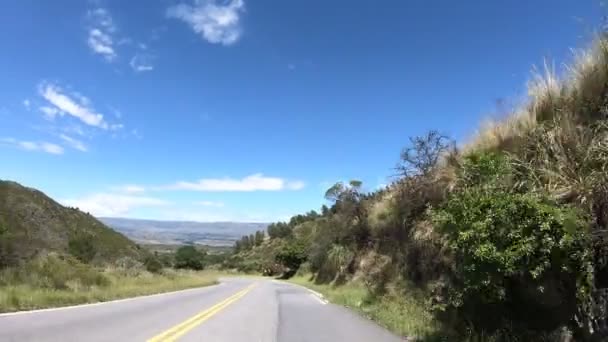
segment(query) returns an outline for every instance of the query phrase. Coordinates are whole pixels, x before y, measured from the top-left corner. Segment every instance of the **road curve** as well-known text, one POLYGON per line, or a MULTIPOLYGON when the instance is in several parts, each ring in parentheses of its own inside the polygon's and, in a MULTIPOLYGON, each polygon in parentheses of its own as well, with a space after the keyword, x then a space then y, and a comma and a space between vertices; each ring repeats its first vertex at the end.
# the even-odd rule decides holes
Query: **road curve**
POLYGON ((327 303, 311 292, 301 287, 264 278, 235 278, 223 278, 219 285, 158 295, 92 305, 87 305, 68 308, 0 315, 0 341, 51 341, 55 342, 82 341, 92 342, 111 341, 140 341, 155 342, 178 341, 203 341, 226 342, 240 341, 255 342, 293 342, 358 341, 390 342, 402 340, 374 323, 355 314, 344 308, 327 303))

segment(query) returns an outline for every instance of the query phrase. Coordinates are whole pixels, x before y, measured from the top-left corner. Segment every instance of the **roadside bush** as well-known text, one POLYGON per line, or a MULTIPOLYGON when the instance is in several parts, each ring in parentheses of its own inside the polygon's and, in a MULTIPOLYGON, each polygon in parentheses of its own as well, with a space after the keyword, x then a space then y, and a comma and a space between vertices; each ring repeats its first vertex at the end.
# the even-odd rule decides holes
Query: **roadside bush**
POLYGON ((110 283, 109 279, 97 270, 80 262, 73 257, 54 254, 50 254, 45 256, 41 256, 29 262, 24 266, 23 270, 15 275, 17 279, 13 279, 20 283, 22 282, 34 286, 51 289, 63 289, 79 287, 105 286, 110 283))
POLYGON ((163 269, 163 265, 161 262, 156 256, 153 255, 149 255, 145 257, 144 261, 144 265, 147 271, 148 271, 152 273, 161 273, 159 272, 163 269))
POLYGON ((387 285, 393 275, 393 266, 391 258, 388 256, 379 254, 373 251, 371 251, 362 257, 359 266, 359 271, 362 275, 363 282, 370 294, 375 295, 380 295, 384 293, 387 285))
POLYGON ((570 322, 574 317, 579 300, 587 295, 592 285, 592 270, 588 219, 572 208, 558 205, 544 196, 532 194, 522 194, 507 191, 510 166, 506 158, 495 155, 476 155, 465 160, 458 180, 462 185, 441 208, 433 211, 431 215, 436 228, 447 237, 450 250, 454 254, 455 262, 449 291, 444 305, 435 308, 455 313, 460 322, 477 329, 490 332, 507 325, 523 329, 551 331, 570 322))
POLYGON ((306 250, 301 244, 295 243, 290 243, 285 245, 279 250, 275 256, 275 260, 286 268, 284 275, 284 277, 288 278, 294 275, 297 271, 300 266, 307 258, 306 250))
POLYGON ((196 249, 194 246, 182 246, 176 251, 175 258, 175 268, 181 269, 185 269, 202 270, 204 267, 204 261, 205 253, 196 249))
POLYGON ((82 262, 86 263, 90 263, 96 255, 96 251, 92 241, 92 237, 84 235, 79 235, 71 238, 68 242, 68 252, 82 262))

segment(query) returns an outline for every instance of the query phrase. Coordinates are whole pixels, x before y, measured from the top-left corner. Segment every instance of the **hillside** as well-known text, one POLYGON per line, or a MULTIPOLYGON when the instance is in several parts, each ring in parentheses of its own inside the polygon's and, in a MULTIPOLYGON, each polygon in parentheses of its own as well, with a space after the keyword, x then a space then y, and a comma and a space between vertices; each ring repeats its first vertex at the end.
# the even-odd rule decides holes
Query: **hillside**
POLYGON ((168 221, 146 220, 119 218, 109 218, 101 217, 99 220, 119 232, 125 235, 134 241, 144 244, 177 244, 192 243, 211 246, 230 246, 243 235, 247 235, 266 228, 267 223, 229 222, 202 222, 180 221, 168 221))
POLYGON ((268 226, 268 240, 262 241, 245 236, 235 246, 235 253, 225 265, 242 270, 272 271, 289 277, 297 272, 311 279, 319 289, 338 292, 343 285, 365 288, 366 294, 341 303, 357 302, 356 307, 398 333, 433 340, 484 341, 608 341, 608 104, 608 33, 601 34, 588 50, 577 52, 574 63, 561 78, 549 70, 543 75, 535 75, 529 87, 529 98, 504 120, 485 126, 470 143, 462 146, 436 131, 412 138, 400 153, 395 152, 399 178, 386 188, 372 193, 363 192, 360 180, 336 184, 325 193, 329 206, 268 226))
POLYGON ((86 246, 92 262, 97 263, 104 263, 113 261, 123 257, 141 258, 142 254, 137 245, 121 234, 109 228, 90 215, 73 208, 64 207, 38 190, 25 187, 17 183, 8 181, 0 181, 0 265, 9 266, 24 260, 29 260, 36 256, 50 252, 66 253, 70 248, 70 242, 73 250, 79 249, 79 243, 86 246))

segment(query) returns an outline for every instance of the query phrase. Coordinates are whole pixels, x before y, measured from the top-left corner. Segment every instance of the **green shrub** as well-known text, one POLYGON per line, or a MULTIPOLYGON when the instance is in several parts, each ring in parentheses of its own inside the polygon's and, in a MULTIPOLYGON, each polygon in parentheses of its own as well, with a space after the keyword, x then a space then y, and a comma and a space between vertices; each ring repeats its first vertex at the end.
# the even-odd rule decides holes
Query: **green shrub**
POLYGON ((96 269, 84 264, 72 257, 53 254, 49 254, 30 261, 15 275, 13 280, 17 282, 23 282, 33 286, 51 289, 64 289, 78 287, 105 286, 109 284, 109 279, 96 269))
POLYGON ((442 207, 432 212, 432 219, 438 230, 446 236, 450 249, 456 260, 446 301, 439 308, 456 313, 459 321, 472 325, 476 329, 492 331, 505 324, 510 324, 527 329, 550 331, 569 322, 574 316, 578 300, 586 295, 591 285, 591 266, 587 218, 572 208, 561 206, 540 195, 518 193, 507 190, 510 166, 506 158, 492 155, 478 156, 465 160, 459 181, 467 186, 458 189, 442 207))
POLYGON ((163 265, 160 260, 156 257, 152 255, 148 255, 144 260, 144 265, 147 271, 151 272, 152 273, 159 273, 163 269, 163 265))
POLYGON ((282 264, 287 270, 284 275, 287 277, 293 276, 297 271, 301 264, 307 259, 307 255, 305 249, 301 244, 295 243, 289 243, 291 244, 284 245, 277 253, 275 257, 276 262, 282 264))
POLYGON ((185 269, 202 270, 204 267, 204 261, 205 253, 196 249, 194 246, 182 246, 176 251, 175 258, 175 268, 181 269, 185 269))
POLYGON ((96 255, 96 250, 93 244, 93 239, 91 236, 83 235, 79 235, 71 238, 68 242, 68 252, 82 262, 86 263, 90 263, 96 255))

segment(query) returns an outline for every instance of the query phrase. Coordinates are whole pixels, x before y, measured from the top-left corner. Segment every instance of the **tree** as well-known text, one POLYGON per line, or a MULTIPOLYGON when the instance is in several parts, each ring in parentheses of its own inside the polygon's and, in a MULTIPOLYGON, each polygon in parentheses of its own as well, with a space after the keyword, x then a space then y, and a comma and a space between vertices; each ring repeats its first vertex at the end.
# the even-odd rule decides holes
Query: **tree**
POLYGON ((294 275, 297 271, 302 263, 307 260, 307 256, 306 251, 303 245, 298 243, 289 243, 284 246, 279 250, 275 256, 275 261, 279 263, 284 266, 287 270, 284 275, 285 278, 288 278, 294 275))
POLYGON ((263 231, 256 231, 255 236, 255 245, 258 246, 262 244, 264 240, 264 235, 265 235, 263 231))
POLYGON ((292 228, 289 224, 282 222, 277 222, 279 223, 274 223, 268 226, 267 230, 268 234, 271 239, 280 238, 288 238, 292 236, 292 228))
POLYGON ((366 222, 366 210, 362 204, 363 194, 361 190, 362 186, 362 182, 358 180, 352 180, 347 184, 339 182, 328 189, 325 195, 326 199, 335 202, 331 210, 335 210, 333 219, 336 224, 336 228, 340 231, 340 240, 346 243, 353 242, 359 247, 363 247, 369 240, 369 229, 366 222))
POLYGON ((322 216, 328 216, 329 214, 329 208, 324 203, 321 208, 321 212, 322 216))
POLYGON ((246 251, 244 250, 249 250, 251 247, 250 241, 248 235, 243 235, 245 236, 242 236, 240 244, 241 250, 246 251))
POLYGON ((205 253, 198 250, 193 246, 189 245, 180 247, 176 252, 175 257, 175 268, 181 268, 197 270, 202 270, 204 267, 204 261, 205 253))
POLYGON ((438 165, 440 158, 447 153, 456 149, 454 141, 448 137, 440 134, 438 131, 432 130, 423 136, 413 137, 410 138, 411 145, 403 149, 400 156, 400 161, 396 168, 399 174, 405 178, 420 176, 426 176, 433 171, 438 165))

